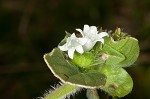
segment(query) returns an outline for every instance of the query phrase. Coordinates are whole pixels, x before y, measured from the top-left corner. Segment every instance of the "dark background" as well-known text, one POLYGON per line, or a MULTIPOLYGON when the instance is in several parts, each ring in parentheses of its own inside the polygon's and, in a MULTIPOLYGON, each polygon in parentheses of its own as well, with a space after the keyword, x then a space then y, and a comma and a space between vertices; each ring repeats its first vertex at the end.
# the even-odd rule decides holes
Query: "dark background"
MULTIPOLYGON (((44 54, 50 52, 62 40, 65 35, 65 29, 71 33, 75 32, 75 28, 81 28, 82 30, 84 24, 86 24, 98 26, 102 26, 104 29, 113 30, 117 27, 120 27, 123 31, 128 33, 139 40, 140 48, 141 49, 140 56, 138 60, 131 68, 127 68, 127 70, 132 77, 134 82, 133 92, 121 99, 150 99, 150 34, 150 0, 86 0, 0 0, 0 99, 34 99, 38 97, 43 95, 50 87, 58 83, 60 81, 56 78, 55 78, 44 62, 43 57, 44 54)), ((83 91, 73 98, 75 99, 85 99, 85 91, 83 91)), ((107 95, 103 92, 100 91, 100 95, 102 99, 106 99, 107 95)))

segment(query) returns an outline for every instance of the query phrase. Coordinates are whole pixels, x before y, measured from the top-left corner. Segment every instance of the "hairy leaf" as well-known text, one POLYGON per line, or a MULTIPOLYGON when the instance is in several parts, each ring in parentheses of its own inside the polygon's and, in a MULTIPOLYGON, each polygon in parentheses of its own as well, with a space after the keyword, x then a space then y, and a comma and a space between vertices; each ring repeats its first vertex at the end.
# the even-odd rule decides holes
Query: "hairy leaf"
POLYGON ((105 75, 98 72, 94 72, 84 73, 81 72, 78 67, 72 64, 64 58, 64 56, 62 52, 57 48, 55 48, 51 53, 47 54, 44 55, 44 57, 45 61, 52 72, 53 74, 63 82, 66 83, 73 85, 81 86, 87 88, 92 88, 99 87, 105 85, 106 80, 106 76, 105 75))

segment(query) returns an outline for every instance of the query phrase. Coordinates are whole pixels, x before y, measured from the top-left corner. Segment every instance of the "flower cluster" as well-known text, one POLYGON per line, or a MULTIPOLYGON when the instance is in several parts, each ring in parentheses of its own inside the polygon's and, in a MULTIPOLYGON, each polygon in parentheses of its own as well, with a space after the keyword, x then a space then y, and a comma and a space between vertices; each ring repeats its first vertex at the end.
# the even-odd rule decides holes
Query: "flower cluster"
POLYGON ((60 50, 64 51, 68 51, 68 54, 69 58, 73 59, 73 57, 75 50, 81 54, 85 53, 84 52, 84 51, 88 51, 91 50, 96 43, 97 42, 99 41, 104 44, 104 40, 103 37, 108 36, 108 33, 104 32, 99 33, 99 32, 96 27, 97 26, 92 26, 84 25, 83 31, 80 29, 75 29, 81 33, 82 37, 75 37, 77 36, 73 33, 69 38, 68 36, 66 43, 64 45, 60 46, 57 46, 61 49, 60 50))

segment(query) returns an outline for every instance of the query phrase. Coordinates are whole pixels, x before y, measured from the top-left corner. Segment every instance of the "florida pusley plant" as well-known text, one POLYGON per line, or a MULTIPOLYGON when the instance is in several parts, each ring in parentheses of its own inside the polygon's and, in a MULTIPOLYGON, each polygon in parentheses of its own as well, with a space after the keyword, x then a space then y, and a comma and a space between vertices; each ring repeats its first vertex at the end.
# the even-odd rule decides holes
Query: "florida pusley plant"
POLYGON ((57 45, 59 46, 55 48, 49 53, 44 55, 44 59, 47 65, 56 78, 57 77, 61 82, 57 87, 45 94, 43 98, 46 99, 64 99, 67 97, 76 93, 82 89, 87 89, 86 95, 88 99, 99 99, 99 94, 98 96, 97 90, 100 89, 104 91, 114 98, 120 98, 125 96, 131 92, 133 87, 133 81, 131 77, 124 68, 127 67, 131 66, 137 59, 139 55, 139 48, 138 41, 137 39, 132 37, 126 33, 123 33, 120 28, 117 28, 114 32, 110 31, 104 31, 100 28, 98 31, 97 27, 93 26, 84 25, 84 26, 83 30, 79 29, 76 29, 76 33, 71 34, 67 32, 65 38, 57 45))

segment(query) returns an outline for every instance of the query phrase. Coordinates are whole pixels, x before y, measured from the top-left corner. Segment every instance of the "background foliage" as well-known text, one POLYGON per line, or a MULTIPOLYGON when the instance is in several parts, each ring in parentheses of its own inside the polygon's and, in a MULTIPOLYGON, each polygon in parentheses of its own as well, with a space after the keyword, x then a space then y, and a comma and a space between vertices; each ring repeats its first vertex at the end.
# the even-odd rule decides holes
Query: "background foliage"
MULTIPOLYGON (((109 29, 115 30, 118 26, 124 31, 139 39, 139 42, 141 50, 140 56, 138 60, 133 67, 127 69, 133 78, 134 83, 134 87, 132 93, 121 99, 146 99, 150 98, 149 92, 150 92, 150 32, 150 0, 98 0, 1 0, 0 3, 0 95, 1 99, 32 99, 40 96, 52 85, 57 84, 59 80, 53 76, 53 75, 46 65, 43 59, 43 55, 51 51, 55 47, 57 47, 57 45, 65 35, 65 30, 66 30, 72 33, 75 31, 75 28, 83 28, 83 25, 86 24, 98 26, 101 26, 105 29, 111 30, 109 29)), ((85 92, 83 89, 82 94, 80 93, 74 97, 70 97, 76 99, 85 98, 85 92)), ((106 94, 100 91, 100 96, 106 99, 106 94)))

